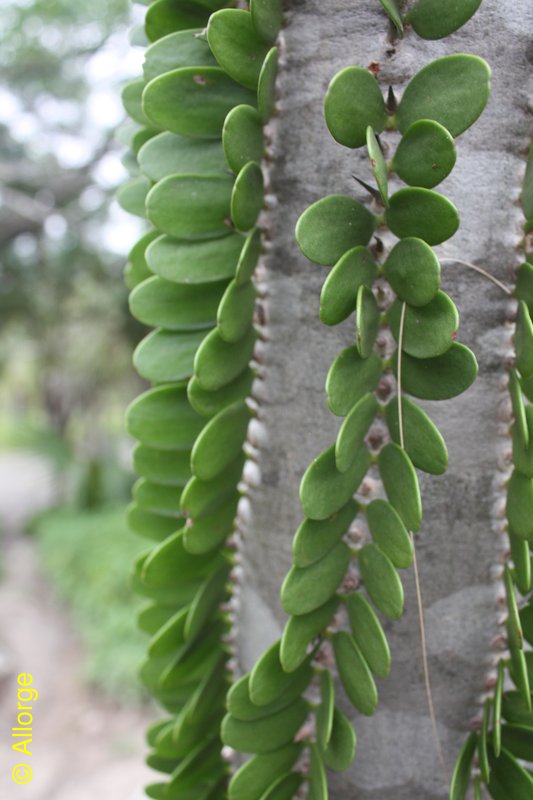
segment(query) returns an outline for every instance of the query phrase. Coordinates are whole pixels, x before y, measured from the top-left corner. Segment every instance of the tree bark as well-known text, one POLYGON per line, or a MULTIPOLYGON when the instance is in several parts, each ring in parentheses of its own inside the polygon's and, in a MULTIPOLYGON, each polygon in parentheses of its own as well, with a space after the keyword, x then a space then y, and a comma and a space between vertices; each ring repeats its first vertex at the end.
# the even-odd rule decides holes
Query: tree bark
MULTIPOLYGON (((441 55, 460 52, 479 54, 493 69, 492 97, 481 118, 457 140, 458 158, 454 171, 437 189, 451 199, 461 212, 461 227, 454 238, 437 248, 437 254, 476 262, 509 285, 518 264, 522 217, 518 201, 529 141, 533 10, 529 0, 485 0, 476 15, 462 29, 441 41, 423 41, 411 31, 397 41, 378 0, 290 0, 282 40, 279 112, 272 125, 273 145, 270 180, 277 203, 269 215, 273 248, 264 261, 269 337, 265 350, 260 416, 266 438, 260 454, 261 486, 250 490, 251 513, 242 548, 244 567, 238 622, 240 667, 246 671, 281 631, 286 618, 279 601, 279 587, 291 564, 291 538, 302 518, 298 497, 298 483, 311 460, 333 442, 341 422, 328 411, 323 382, 336 353, 353 343, 353 317, 336 328, 326 328, 318 320, 319 293, 328 271, 305 260, 294 243, 294 225, 307 205, 329 193, 346 193, 364 199, 351 174, 370 180, 371 173, 365 148, 353 152, 337 144, 328 132, 323 115, 323 98, 330 79, 344 66, 380 64, 379 80, 385 92, 390 83, 398 95, 418 69, 441 55)), ((449 470, 443 477, 420 475, 425 520, 417 545, 427 628, 429 661, 435 707, 448 775, 469 728, 480 716, 480 706, 492 668, 501 622, 499 569, 506 546, 502 510, 510 447, 505 362, 511 350, 513 304, 497 287, 460 265, 442 264, 442 286, 460 307, 461 323, 458 339, 473 349, 481 366, 478 380, 467 393, 451 401, 424 404, 447 440, 450 458, 449 470)), ((380 682, 378 711, 370 719, 354 713, 338 686, 337 699, 353 721, 358 740, 356 761, 348 772, 331 779, 331 798, 366 800, 439 800, 448 796, 432 735, 422 671, 419 626, 412 569, 402 573, 406 596, 405 615, 399 623, 385 623, 394 659, 391 676, 380 682)), ((394 149, 397 134, 383 137, 394 149)), ((371 491, 382 494, 376 479, 371 491)))

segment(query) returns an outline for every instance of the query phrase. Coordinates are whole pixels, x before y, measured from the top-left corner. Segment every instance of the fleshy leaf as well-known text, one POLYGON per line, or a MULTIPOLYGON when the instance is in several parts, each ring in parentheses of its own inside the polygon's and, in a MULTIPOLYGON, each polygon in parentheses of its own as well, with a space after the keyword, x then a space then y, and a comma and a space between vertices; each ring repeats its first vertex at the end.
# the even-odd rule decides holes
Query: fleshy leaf
POLYGON ((437 245, 450 238, 455 234, 459 226, 459 215, 457 209, 446 197, 428 189, 413 187, 398 190, 390 199, 390 203, 385 215, 387 223, 391 230, 398 238, 415 237, 419 238, 431 245, 437 245))
POLYGON ((341 144, 351 148, 357 148, 365 145, 367 127, 371 126, 375 132, 381 132, 386 125, 387 115, 381 90, 375 78, 368 70, 353 66, 345 68, 335 75, 329 85, 325 99, 325 115, 328 128, 335 139, 341 144))
POLYGON ((454 167, 456 159, 456 150, 453 138, 446 128, 432 120, 418 120, 410 125, 399 144, 393 159, 392 166, 402 180, 411 185, 430 189, 438 184, 448 176, 454 167))
POLYGON ((374 230, 375 220, 371 213, 358 201, 345 195, 330 195, 314 203, 300 216, 296 228, 296 238, 299 246, 306 257, 320 265, 333 265, 349 250, 358 245, 367 245, 374 230))
POLYGON ((403 134, 411 124, 421 119, 429 119, 437 121, 447 129, 454 138, 469 128, 482 112, 489 98, 491 73, 488 64, 476 55, 454 54, 442 57, 430 63, 416 74, 409 83, 400 102, 397 112, 398 125, 403 134))

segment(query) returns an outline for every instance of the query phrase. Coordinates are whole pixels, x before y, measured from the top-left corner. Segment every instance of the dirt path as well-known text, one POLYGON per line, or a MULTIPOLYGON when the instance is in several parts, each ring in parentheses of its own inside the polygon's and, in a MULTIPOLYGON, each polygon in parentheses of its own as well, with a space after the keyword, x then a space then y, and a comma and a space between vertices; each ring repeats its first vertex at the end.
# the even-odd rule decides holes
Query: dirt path
POLYGON ((56 602, 40 571, 31 540, 16 533, 29 514, 48 505, 55 495, 53 477, 45 461, 33 456, 0 454, 0 516, 2 523, 0 566, 2 573, 0 580, 0 797, 5 800, 140 800, 144 797, 142 786, 154 780, 154 774, 144 766, 144 731, 151 715, 121 707, 119 696, 115 702, 104 699, 81 682, 82 648, 63 609, 56 602), (11 728, 15 724, 17 697, 17 675, 22 672, 31 673, 40 696, 34 705, 32 757, 27 757, 12 750, 11 728), (27 763, 33 768, 33 780, 28 785, 18 786, 12 782, 11 769, 18 763, 27 763))

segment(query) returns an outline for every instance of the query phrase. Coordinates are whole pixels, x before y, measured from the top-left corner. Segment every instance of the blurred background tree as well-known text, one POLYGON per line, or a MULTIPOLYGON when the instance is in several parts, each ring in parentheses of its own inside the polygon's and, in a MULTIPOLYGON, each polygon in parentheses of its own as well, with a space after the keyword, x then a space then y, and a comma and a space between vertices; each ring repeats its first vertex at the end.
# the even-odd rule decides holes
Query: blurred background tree
MULTIPOLYGON (((141 695, 135 672, 142 653, 141 635, 136 631, 134 600, 128 583, 131 565, 142 544, 126 530, 124 511, 134 481, 128 464, 131 445, 124 431, 124 409, 142 387, 131 365, 131 352, 143 331, 127 312, 127 290, 121 277, 127 253, 139 234, 141 223, 122 211, 112 199, 127 173, 121 162, 123 147, 113 137, 126 116, 119 96, 124 82, 141 71, 142 49, 131 45, 130 31, 139 9, 126 0, 91 0, 90 4, 62 0, 8 0, 2 6, 0 41, 0 440, 4 484, 0 501, 5 587, 10 585, 10 561, 18 547, 30 548, 38 565, 69 609, 74 626, 85 647, 85 674, 99 686, 131 698, 141 695), (55 495, 45 502, 56 507, 37 516, 40 473, 26 477, 27 490, 21 505, 19 461, 9 458, 14 447, 41 454, 55 476, 55 495), (30 524, 36 537, 22 541, 19 527, 30 524), (9 507, 18 504, 15 524, 10 521, 9 507)), ((9 630, 0 642, 10 652, 9 630)), ((53 620, 43 620, 43 626, 53 628, 53 620)))
POLYGON ((132 344, 140 335, 127 312, 127 295, 120 276, 125 255, 136 234, 135 224, 109 201, 125 175, 112 134, 124 116, 119 97, 121 83, 140 68, 138 48, 131 48, 127 33, 131 10, 127 0, 95 0, 89 4, 55 0, 19 0, 4 7, 0 41, 0 169, 2 208, 0 215, 0 369, 3 376, 0 400, 4 425, 23 420, 60 436, 69 447, 95 457, 105 447, 111 429, 121 429, 124 404, 136 391, 131 363, 132 344))

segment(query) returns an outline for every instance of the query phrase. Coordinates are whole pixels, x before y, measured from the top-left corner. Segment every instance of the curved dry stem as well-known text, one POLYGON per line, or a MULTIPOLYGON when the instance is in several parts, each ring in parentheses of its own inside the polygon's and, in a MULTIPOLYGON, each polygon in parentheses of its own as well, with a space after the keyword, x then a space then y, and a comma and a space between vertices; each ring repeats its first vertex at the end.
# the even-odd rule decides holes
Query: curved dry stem
POLYGON ((509 296, 512 296, 512 290, 502 282, 486 270, 483 268, 470 262, 465 261, 461 259, 450 257, 440 258, 441 263, 446 262, 460 264, 480 274, 495 284, 505 293, 509 296))
MULTIPOLYGON (((442 768, 445 784, 449 784, 443 750, 438 731, 430 679, 423 604, 414 535, 410 532, 413 549, 413 563, 418 612, 424 681, 434 740, 439 759, 442 768)), ((401 449, 405 449, 404 442, 402 399, 402 352, 406 307, 406 303, 402 302, 398 341, 397 391, 398 395, 398 419, 401 449)))

